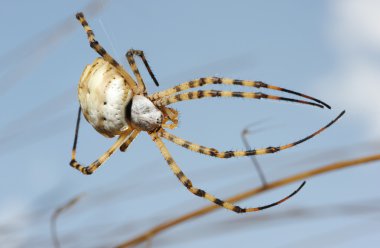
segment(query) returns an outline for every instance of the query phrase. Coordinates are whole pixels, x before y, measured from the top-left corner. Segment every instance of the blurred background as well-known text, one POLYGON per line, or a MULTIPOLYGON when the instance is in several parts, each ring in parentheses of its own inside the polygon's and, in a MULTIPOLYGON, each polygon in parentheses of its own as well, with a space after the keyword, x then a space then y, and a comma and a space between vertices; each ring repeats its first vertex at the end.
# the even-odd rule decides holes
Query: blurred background
MULTIPOLYGON (((125 153, 118 152, 92 176, 84 176, 69 166, 78 104, 76 90, 81 73, 98 55, 90 48, 85 34, 75 17, 76 12, 83 11, 98 40, 112 56, 128 69, 125 52, 130 48, 143 49, 160 84, 159 89, 153 84, 139 60, 139 67, 150 93, 199 77, 215 76, 262 81, 311 95, 330 104, 333 110, 267 100, 225 99, 208 99, 179 103, 172 106, 181 112, 179 127, 171 132, 190 141, 223 150, 244 149, 240 133, 248 124, 257 122, 248 138, 251 147, 258 148, 286 144, 302 138, 323 126, 345 109, 347 113, 340 121, 315 138, 294 148, 271 155, 257 157, 267 178, 271 181, 326 164, 376 153, 380 147, 380 69, 380 0, 286 1, 109 1, 4 1, 0 10, 1 45, 0 50, 0 100, 3 112, 0 124, 0 242, 3 247, 53 247, 48 223, 54 211, 79 194, 83 194, 79 202, 59 217, 57 227, 62 247, 112 247, 164 221, 209 204, 206 200, 197 197, 188 192, 171 172, 157 148, 146 134, 140 135, 125 153)), ((151 240, 152 247, 250 247, 258 245, 268 247, 376 247, 380 240, 380 201, 379 180, 380 162, 368 166, 338 171, 310 179, 300 193, 284 204, 262 212, 238 215, 222 209, 164 232, 151 240)), ((248 189, 260 186, 260 180, 249 158, 221 159, 210 158, 167 143, 174 158, 194 184, 223 199, 248 189)), ((88 164, 102 154, 114 141, 100 135, 83 120, 79 135, 78 161, 88 164)), ((238 203, 248 207, 260 206, 278 200, 295 189, 296 183, 238 203)), ((242 91, 248 89, 225 86, 219 89, 242 91)))

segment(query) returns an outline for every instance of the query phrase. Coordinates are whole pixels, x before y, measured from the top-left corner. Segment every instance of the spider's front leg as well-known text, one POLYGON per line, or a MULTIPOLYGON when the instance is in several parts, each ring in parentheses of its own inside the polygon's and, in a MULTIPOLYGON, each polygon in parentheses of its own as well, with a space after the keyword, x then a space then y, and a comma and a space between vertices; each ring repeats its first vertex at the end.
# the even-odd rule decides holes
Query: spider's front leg
POLYGON ((301 100, 290 98, 272 95, 265 94, 260 92, 237 92, 231 91, 209 90, 201 90, 197 91, 192 91, 174 95, 171 95, 154 101, 154 104, 158 106, 165 106, 182 101, 185 101, 205 98, 224 97, 234 97, 252 99, 268 99, 280 101, 285 101, 297 103, 310 105, 323 108, 323 105, 317 103, 301 100))
POLYGON ((226 158, 246 156, 260 155, 274 153, 293 147, 310 139, 319 134, 325 130, 332 125, 344 115, 345 111, 343 111, 333 120, 326 125, 315 132, 299 140, 285 145, 274 147, 270 147, 258 149, 254 149, 243 151, 220 151, 214 148, 211 148, 196 144, 188 141, 169 133, 162 129, 157 132, 159 136, 168 140, 176 144, 192 151, 204 154, 210 156, 221 158, 226 158))
POLYGON ((151 77, 156 85, 157 86, 159 86, 159 84, 145 57, 144 53, 142 50, 138 50, 130 49, 126 54, 127 59, 134 74, 137 80, 138 84, 138 90, 140 94, 142 93, 145 95, 147 95, 145 83, 144 83, 142 78, 135 61, 133 56, 139 56, 142 60, 145 66, 151 77))
POLYGON ((227 202, 217 198, 201 189, 195 187, 182 171, 176 163, 170 154, 168 150, 162 141, 158 136, 156 132, 151 132, 153 133, 149 133, 152 139, 156 144, 171 169, 176 176, 185 187, 192 193, 197 196, 202 197, 222 207, 235 212, 240 213, 260 211, 264 209, 272 207, 282 203, 290 198, 294 195, 304 186, 305 182, 302 183, 299 188, 291 194, 284 198, 274 203, 259 207, 249 208, 242 208, 229 202, 227 202))
MULTIPOLYGON (((225 78, 211 77, 207 77, 205 78, 201 78, 194 80, 189 81, 176 86, 153 94, 148 97, 153 101, 159 100, 166 97, 170 96, 178 92, 184 91, 188 89, 205 86, 205 85, 216 84, 233 85, 249 87, 262 88, 266 88, 278 91, 280 91, 295 95, 296 95, 313 101, 317 103, 307 103, 307 104, 316 106, 321 108, 325 107, 329 109, 331 108, 329 105, 313 97, 297 92, 276 86, 270 85, 265 83, 261 81, 257 81, 241 80, 225 78)), ((305 101, 301 101, 294 99, 292 99, 293 102, 305 103, 305 101)), ((183 97, 187 98, 184 93, 182 95, 183 97)), ((271 96, 275 98, 278 98, 278 96, 271 96)))

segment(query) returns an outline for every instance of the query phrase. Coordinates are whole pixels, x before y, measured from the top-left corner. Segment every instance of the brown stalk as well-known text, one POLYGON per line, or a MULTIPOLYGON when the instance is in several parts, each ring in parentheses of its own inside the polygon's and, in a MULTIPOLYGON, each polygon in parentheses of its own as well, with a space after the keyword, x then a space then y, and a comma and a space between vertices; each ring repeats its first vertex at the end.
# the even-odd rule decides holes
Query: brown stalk
POLYGON ((57 220, 60 215, 60 214, 74 206, 83 196, 84 194, 82 193, 69 200, 69 201, 62 206, 56 209, 52 215, 51 218, 50 222, 50 226, 51 234, 53 242, 55 248, 59 248, 61 247, 60 244, 58 237, 57 228, 57 220))
MULTIPOLYGON (((269 183, 264 187, 258 187, 236 195, 225 200, 233 203, 261 193, 267 191, 301 180, 312 177, 317 175, 322 174, 341 169, 346 168, 357 165, 363 165, 363 164, 375 161, 380 160, 380 154, 375 154, 377 155, 373 155, 355 159, 333 163, 319 168, 314 169, 304 172, 285 178, 269 183)), ((202 208, 160 224, 154 227, 142 234, 137 236, 136 237, 116 246, 118 248, 122 248, 131 247, 141 243, 145 241, 149 241, 156 235, 172 227, 188 220, 196 218, 202 216, 220 208, 216 205, 209 205, 209 206, 202 208)))

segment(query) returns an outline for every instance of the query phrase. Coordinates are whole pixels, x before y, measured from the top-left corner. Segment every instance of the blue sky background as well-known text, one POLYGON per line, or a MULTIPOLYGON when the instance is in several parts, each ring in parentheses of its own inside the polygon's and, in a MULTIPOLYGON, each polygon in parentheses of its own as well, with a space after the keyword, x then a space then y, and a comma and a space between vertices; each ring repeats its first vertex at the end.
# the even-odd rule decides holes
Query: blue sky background
MULTIPOLYGON (((158 1, 99 1, 102 7, 98 14, 86 16, 97 38, 112 56, 128 68, 124 55, 129 48, 143 49, 161 85, 158 89, 141 68, 150 93, 204 76, 222 76, 241 79, 259 80, 314 96, 330 104, 332 110, 279 102, 238 99, 208 99, 175 104, 180 113, 180 125, 173 133, 191 141, 224 150, 244 148, 240 135, 241 130, 251 122, 262 121, 257 128, 263 130, 250 136, 250 146, 257 148, 288 143, 304 137, 327 123, 344 109, 348 112, 340 121, 325 132, 304 144, 276 154, 258 157, 269 181, 329 163, 376 153, 380 146, 380 101, 378 97, 380 72, 380 1, 336 0, 332 1, 158 1)), ((0 28, 2 35, 0 80, 2 113, 0 132, 1 179, 0 184, 0 242, 8 247, 47 247, 52 245, 49 234, 49 217, 54 210, 79 193, 85 193, 81 201, 57 220, 63 247, 107 247, 127 239, 158 223, 208 204, 205 200, 192 196, 175 178, 155 146, 146 134, 140 135, 126 153, 117 153, 92 176, 83 176, 68 165, 70 157, 77 108, 76 87, 83 68, 98 56, 89 46, 85 34, 73 15, 84 8, 89 1, 23 1, 5 1, 0 10, 0 28)), ((210 215, 177 227, 154 238, 153 247, 253 246, 278 247, 376 247, 380 240, 378 235, 380 218, 379 163, 332 173, 310 179, 303 190, 287 203, 260 213, 237 215, 222 209, 210 215)), ((248 158, 221 160, 193 153, 168 143, 168 147, 175 159, 194 184, 222 198, 259 186, 260 182, 248 158)), ((104 138, 83 121, 79 139, 78 160, 87 163, 94 160, 114 142, 104 138)), ((270 203, 288 194, 296 188, 296 183, 242 202, 241 206, 257 206, 270 203)), ((226 86, 220 89, 239 91, 243 89, 226 86)))

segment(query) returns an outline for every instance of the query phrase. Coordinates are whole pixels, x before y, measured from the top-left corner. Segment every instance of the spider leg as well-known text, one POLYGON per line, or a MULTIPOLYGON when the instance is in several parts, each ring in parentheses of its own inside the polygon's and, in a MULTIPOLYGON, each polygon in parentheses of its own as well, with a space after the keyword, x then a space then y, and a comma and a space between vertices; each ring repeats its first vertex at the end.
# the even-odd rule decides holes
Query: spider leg
POLYGON ((174 109, 170 108, 161 108, 161 112, 162 111, 164 115, 164 119, 163 122, 162 127, 172 129, 176 128, 178 125, 178 111, 174 109), (167 120, 168 122, 169 120, 173 122, 169 124, 166 124, 167 120))
POLYGON ((159 84, 145 57, 144 53, 142 50, 138 50, 130 49, 126 54, 127 59, 134 74, 138 82, 138 89, 140 93, 144 93, 144 95, 147 95, 146 91, 146 87, 144 83, 142 78, 135 61, 134 59, 134 55, 139 56, 142 60, 145 66, 151 77, 156 85, 157 86, 159 86, 159 84))
POLYGON ((158 132, 159 136, 168 140, 176 144, 192 151, 204 154, 210 156, 221 158, 227 158, 244 156, 259 155, 273 153, 286 149, 293 147, 308 140, 317 135, 326 129, 337 121, 346 111, 343 111, 333 120, 323 127, 317 131, 306 137, 295 142, 280 146, 274 147, 270 147, 259 149, 255 149, 243 151, 219 151, 214 148, 210 148, 193 143, 185 140, 174 135, 169 133, 162 129, 158 132))
POLYGON ((201 189, 194 187, 192 183, 186 176, 179 167, 173 159, 168 150, 162 141, 157 135, 156 133, 149 133, 153 141, 154 141, 173 172, 183 185, 192 193, 197 196, 202 197, 220 206, 237 213, 253 212, 258 211, 275 206, 282 203, 287 200, 294 195, 304 186, 305 182, 302 183, 300 187, 291 194, 280 200, 271 204, 259 207, 249 208, 242 208, 229 202, 227 202, 217 198, 201 189))
POLYGON ((78 139, 80 123, 81 115, 81 108, 79 105, 79 109, 78 111, 76 124, 74 140, 72 150, 72 158, 74 157, 75 159, 76 154, 76 150, 78 139))
POLYGON ((84 166, 80 164, 76 161, 76 150, 79 132, 80 121, 81 113, 81 109, 79 106, 79 108, 76 125, 74 141, 72 151, 72 158, 70 162, 70 165, 84 174, 88 175, 91 174, 97 169, 112 155, 114 151, 122 145, 124 141, 132 131, 131 129, 126 130, 122 135, 120 135, 116 142, 108 149, 108 151, 103 154, 103 155, 88 166, 84 166))
POLYGON ((85 31, 87 34, 90 45, 101 57, 115 67, 118 71, 126 80, 126 81, 133 92, 136 92, 136 85, 133 79, 132 78, 115 59, 109 54, 107 52, 99 43, 95 38, 94 32, 93 32, 85 18, 82 12, 76 14, 76 17, 83 27, 85 31))
POLYGON ((76 157, 74 152, 71 161, 70 160, 70 165, 84 174, 89 175, 91 174, 101 166, 115 151, 117 149, 122 145, 124 141, 127 137, 127 134, 122 134, 117 140, 105 153, 92 163, 88 166, 84 166, 80 164, 76 161, 76 157))
POLYGON ((323 105, 307 101, 300 100, 289 98, 265 94, 260 92, 234 92, 230 91, 208 90, 200 90, 198 91, 189 92, 168 96, 154 101, 154 104, 159 107, 164 106, 178 102, 183 101, 212 97, 238 97, 242 98, 265 99, 270 99, 275 100, 292 102, 320 107, 323 108, 323 105))
POLYGON ((115 151, 117 149, 121 146, 128 135, 127 133, 120 135, 116 142, 101 156, 96 160, 88 166, 84 166, 80 164, 76 161, 76 155, 77 154, 73 153, 72 160, 70 161, 70 165, 84 174, 89 175, 91 174, 101 166, 115 151))
POLYGON ((274 90, 281 91, 303 97, 309 99, 318 103, 330 109, 331 107, 325 103, 317 99, 307 95, 297 92, 283 88, 267 84, 261 81, 257 81, 239 80, 226 78, 210 77, 205 77, 207 78, 202 78, 186 82, 176 86, 153 94, 148 97, 153 101, 173 94, 182 91, 192 88, 199 87, 206 85, 213 84, 236 85, 259 88, 266 88, 274 90))
POLYGON ((125 151, 132 142, 137 136, 137 135, 141 132, 137 130, 133 130, 129 137, 127 139, 120 147, 120 151, 125 152, 125 151))

